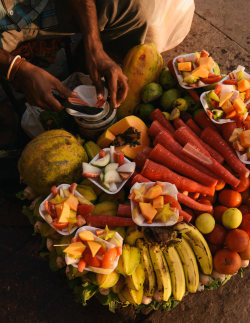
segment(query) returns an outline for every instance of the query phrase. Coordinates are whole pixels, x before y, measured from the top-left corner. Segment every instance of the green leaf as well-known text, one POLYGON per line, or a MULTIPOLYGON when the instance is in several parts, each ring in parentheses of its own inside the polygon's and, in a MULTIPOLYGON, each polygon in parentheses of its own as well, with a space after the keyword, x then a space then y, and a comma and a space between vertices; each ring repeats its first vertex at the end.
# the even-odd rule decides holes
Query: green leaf
POLYGON ((215 279, 214 278, 208 286, 205 285, 204 288, 210 290, 215 290, 219 288, 222 284, 219 278, 215 279))
POLYGON ((240 268, 238 271, 238 273, 242 279, 243 277, 243 268, 240 268))
POLYGON ((83 289, 82 291, 81 302, 83 306, 87 305, 87 301, 93 297, 96 293, 99 287, 87 281, 82 284, 83 289))
POLYGON ((119 300, 116 295, 112 292, 111 292, 107 295, 103 295, 99 293, 96 295, 98 299, 102 305, 108 305, 109 307, 109 311, 112 311, 110 312, 115 313, 115 311, 118 305, 119 301, 119 300))

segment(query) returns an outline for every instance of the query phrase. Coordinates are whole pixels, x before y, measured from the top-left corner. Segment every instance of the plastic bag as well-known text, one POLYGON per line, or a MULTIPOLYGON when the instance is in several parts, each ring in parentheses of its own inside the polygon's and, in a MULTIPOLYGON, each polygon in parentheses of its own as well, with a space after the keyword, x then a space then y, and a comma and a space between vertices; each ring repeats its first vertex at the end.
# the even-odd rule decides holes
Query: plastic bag
POLYGON ((159 52, 161 52, 172 49, 182 42, 189 32, 191 27, 192 22, 195 8, 194 0, 154 0, 155 4, 154 11, 149 22, 149 26, 148 31, 145 42, 153 41, 156 45, 159 52))

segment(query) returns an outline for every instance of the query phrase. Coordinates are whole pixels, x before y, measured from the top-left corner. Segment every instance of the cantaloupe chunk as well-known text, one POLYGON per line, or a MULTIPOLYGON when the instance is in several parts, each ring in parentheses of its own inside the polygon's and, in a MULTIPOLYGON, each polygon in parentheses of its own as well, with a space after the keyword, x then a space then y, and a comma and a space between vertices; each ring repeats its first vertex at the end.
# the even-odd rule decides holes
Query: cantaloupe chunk
POLYGON ((233 103, 233 107, 234 107, 237 113, 242 114, 240 113, 245 113, 246 109, 246 105, 245 104, 242 100, 241 98, 236 98, 238 99, 235 99, 233 103))
POLYGON ((177 67, 179 71, 191 71, 192 69, 192 63, 190 62, 185 62, 181 63, 178 63, 177 67))
POLYGON ((146 191, 144 197, 146 199, 154 199, 161 195, 162 195, 162 186, 156 184, 156 185, 153 186, 146 191))
POLYGON ((86 230, 79 233, 79 238, 83 241, 94 241, 94 234, 90 231, 86 230))
POLYGON ((220 97, 219 107, 222 107, 225 102, 230 99, 233 93, 234 92, 225 92, 221 94, 220 97))
POLYGON ((58 217, 58 222, 63 223, 67 222, 69 221, 70 213, 70 209, 69 205, 64 202, 59 211, 57 210, 60 209, 56 207, 56 209, 58 217))
POLYGON ((101 247, 102 246, 99 242, 93 241, 87 241, 87 243, 90 249, 92 256, 94 257, 98 251, 101 247))
POLYGON ((63 253, 67 253, 70 256, 74 258, 81 258, 82 254, 86 248, 86 246, 81 242, 73 242, 75 243, 71 243, 67 248, 63 250, 65 252, 63 253))
POLYGON ((76 197, 72 194, 70 194, 66 201, 63 203, 66 203, 69 207, 72 210, 77 211, 77 209, 79 202, 77 198, 78 197, 76 197))
POLYGON ((243 147, 248 148, 250 147, 250 130, 246 130, 242 132, 239 135, 240 143, 243 147))
POLYGON ((239 92, 243 92, 248 90, 250 87, 250 82, 248 80, 244 79, 241 80, 237 82, 238 90, 239 92))
POLYGON ((202 66, 198 66, 198 67, 194 69, 194 70, 190 73, 194 76, 202 78, 207 78, 209 73, 208 69, 202 66))
POLYGON ((140 202, 139 205, 142 215, 147 219, 147 223, 149 224, 153 222, 152 221, 157 213, 157 210, 153 207, 151 203, 146 203, 140 202))
POLYGON ((225 102, 224 103, 221 108, 222 108, 222 109, 226 114, 229 113, 234 110, 234 108, 230 100, 228 100, 225 102))
POLYGON ((214 59, 213 61, 212 57, 200 57, 199 64, 201 66, 207 69, 208 71, 212 69, 214 65, 214 59))
POLYGON ((164 198, 161 194, 161 196, 156 197, 158 198, 153 199, 153 207, 157 209, 162 208, 163 208, 164 204, 164 198))

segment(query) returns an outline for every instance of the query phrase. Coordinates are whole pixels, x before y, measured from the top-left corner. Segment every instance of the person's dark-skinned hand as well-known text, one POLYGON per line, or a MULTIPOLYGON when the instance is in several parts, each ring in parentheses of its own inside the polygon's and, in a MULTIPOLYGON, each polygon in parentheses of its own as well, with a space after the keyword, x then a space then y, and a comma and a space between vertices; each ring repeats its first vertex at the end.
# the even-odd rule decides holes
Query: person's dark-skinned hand
POLYGON ((44 70, 28 62, 23 62, 15 76, 15 79, 13 83, 16 88, 21 89, 24 94, 29 104, 40 107, 46 110, 60 111, 64 108, 60 103, 53 95, 53 91, 57 91, 62 98, 68 98, 77 95, 69 89, 64 86, 58 79, 44 70))
POLYGON ((97 92, 97 96, 103 95, 103 85, 101 81, 101 77, 105 77, 108 84, 111 107, 118 108, 125 99, 127 95, 128 89, 127 77, 123 74, 122 70, 119 65, 118 65, 106 54, 104 50, 100 49, 94 53, 86 55, 86 65, 91 78, 93 82, 96 87, 97 92))

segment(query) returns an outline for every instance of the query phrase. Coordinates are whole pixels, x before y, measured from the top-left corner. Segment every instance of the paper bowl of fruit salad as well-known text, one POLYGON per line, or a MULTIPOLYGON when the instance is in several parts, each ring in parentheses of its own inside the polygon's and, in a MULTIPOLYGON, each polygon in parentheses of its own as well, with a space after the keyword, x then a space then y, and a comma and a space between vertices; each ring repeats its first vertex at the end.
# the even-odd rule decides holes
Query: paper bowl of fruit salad
MULTIPOLYGON (((85 226, 78 229, 74 237, 71 242, 63 251, 65 254, 65 261, 67 265, 71 265, 77 268, 79 272, 87 271, 91 271, 100 274, 109 274, 114 271, 118 263, 119 258, 122 253, 122 249, 123 239, 118 232, 111 230, 107 227, 103 229, 96 228, 94 227, 85 226)), ((96 278, 99 279, 104 278, 101 276, 96 278)))
POLYGON ((110 148, 105 148, 98 153, 89 163, 82 163, 83 171, 83 176, 87 178, 96 185, 104 191, 109 194, 114 194, 118 193, 128 180, 135 171, 135 162, 131 162, 126 158, 124 156, 124 152, 120 151, 116 151, 115 146, 110 146, 110 148))
POLYGON ((68 235, 72 234, 75 230, 86 223, 86 220, 82 217, 89 214, 94 210, 94 205, 81 195, 76 189, 77 184, 71 184, 73 185, 66 184, 62 184, 57 187, 53 186, 52 188, 52 192, 41 204, 39 208, 39 212, 42 218, 54 229, 59 233, 63 235, 68 235))
POLYGON ((229 73, 221 82, 222 84, 227 85, 231 85, 235 87, 235 90, 239 91, 242 99, 245 102, 249 101, 250 97, 250 75, 246 72, 245 71, 245 67, 239 65, 234 71, 229 73))
POLYGON ((178 191, 175 185, 165 182, 149 182, 145 183, 135 183, 131 188, 129 197, 131 204, 131 208, 132 218, 135 223, 140 226, 171 226, 175 224, 178 220, 179 216, 179 204, 177 198, 178 191))
POLYGON ((209 54, 209 53, 204 50, 200 51, 202 52, 197 52, 184 55, 177 56, 173 61, 173 66, 180 86, 186 89, 192 89, 207 86, 207 84, 211 84, 216 83, 220 81, 222 77, 220 73, 220 69, 218 65, 209 54))
POLYGON ((235 128, 229 140, 236 151, 237 154, 239 158, 242 162, 246 164, 250 164, 250 129, 243 130, 245 129, 242 128, 235 128))
POLYGON ((241 117, 244 121, 248 115, 248 105, 249 101, 245 103, 241 96, 239 91, 235 90, 234 86, 232 85, 217 84, 214 90, 203 92, 200 98, 202 105, 208 116, 214 123, 221 124, 231 122, 233 122, 241 117))

